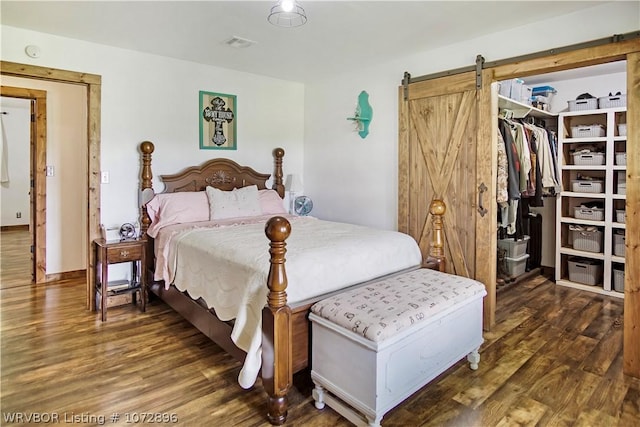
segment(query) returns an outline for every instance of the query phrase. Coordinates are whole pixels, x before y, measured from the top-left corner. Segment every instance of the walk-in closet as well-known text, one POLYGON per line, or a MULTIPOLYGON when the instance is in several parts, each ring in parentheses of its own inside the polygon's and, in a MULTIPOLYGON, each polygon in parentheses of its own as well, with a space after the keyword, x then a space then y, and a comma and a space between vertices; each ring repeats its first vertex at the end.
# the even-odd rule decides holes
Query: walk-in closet
POLYGON ((626 94, 626 60, 548 74, 498 82, 498 168, 496 194, 498 213, 497 236, 497 286, 515 284, 523 278, 542 273, 553 278, 556 284, 624 298, 626 165, 627 134, 626 94))

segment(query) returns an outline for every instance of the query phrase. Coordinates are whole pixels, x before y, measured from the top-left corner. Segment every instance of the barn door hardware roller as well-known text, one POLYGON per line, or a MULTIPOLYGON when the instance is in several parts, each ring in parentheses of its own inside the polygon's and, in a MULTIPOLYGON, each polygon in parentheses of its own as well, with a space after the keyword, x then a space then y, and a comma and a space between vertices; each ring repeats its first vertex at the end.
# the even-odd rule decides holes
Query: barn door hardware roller
POLYGON ((402 81, 403 89, 403 96, 405 101, 408 100, 408 87, 411 82, 411 77, 410 73, 405 71, 404 76, 402 81))
POLYGON ((482 71, 484 64, 485 60, 483 56, 481 55, 477 55, 476 60, 475 73, 476 71, 476 89, 479 90, 482 88, 482 71))

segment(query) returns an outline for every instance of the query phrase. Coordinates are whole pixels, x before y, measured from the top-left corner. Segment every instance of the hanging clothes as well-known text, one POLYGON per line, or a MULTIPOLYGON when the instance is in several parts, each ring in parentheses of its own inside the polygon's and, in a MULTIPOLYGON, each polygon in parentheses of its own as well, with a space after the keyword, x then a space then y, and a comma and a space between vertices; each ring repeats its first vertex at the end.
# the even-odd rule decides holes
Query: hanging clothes
POLYGON ((497 189, 496 187, 497 201, 498 205, 502 207, 508 202, 508 163, 504 140, 501 133, 498 130, 497 134, 498 138, 497 147, 497 189))
POLYGON ((507 234, 514 234, 516 229, 518 202, 520 198, 520 160, 516 146, 515 139, 515 132, 511 125, 510 121, 506 119, 499 119, 499 130, 505 145, 505 150, 507 158, 508 171, 507 186, 508 200, 500 206, 501 210, 501 227, 506 228, 507 234))

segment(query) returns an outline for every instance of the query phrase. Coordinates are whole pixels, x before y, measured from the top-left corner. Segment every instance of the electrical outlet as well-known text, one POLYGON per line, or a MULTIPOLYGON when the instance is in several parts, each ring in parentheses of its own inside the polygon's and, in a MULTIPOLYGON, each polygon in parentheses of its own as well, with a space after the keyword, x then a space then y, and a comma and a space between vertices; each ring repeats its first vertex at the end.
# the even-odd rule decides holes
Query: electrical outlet
POLYGON ((17 219, 21 218, 22 214, 21 216, 21 212, 16 212, 16 218, 19 218, 17 219))
POLYGON ((46 176, 49 177, 53 177, 55 173, 54 166, 52 165, 47 165, 46 168, 46 176))
POLYGON ((110 181, 110 176, 109 171, 102 171, 101 174, 101 183, 104 184, 108 184, 110 181))

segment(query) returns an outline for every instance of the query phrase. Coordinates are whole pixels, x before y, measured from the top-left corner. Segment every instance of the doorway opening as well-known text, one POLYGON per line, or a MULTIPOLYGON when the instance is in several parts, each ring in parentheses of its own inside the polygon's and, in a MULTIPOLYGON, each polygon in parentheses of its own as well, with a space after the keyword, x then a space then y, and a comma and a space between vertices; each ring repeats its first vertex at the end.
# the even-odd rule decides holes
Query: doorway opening
MULTIPOLYGON (((85 73, 48 68, 4 61, 0 61, 0 73, 4 76, 15 76, 29 79, 68 83, 86 86, 87 110, 87 131, 86 146, 87 168, 86 185, 87 191, 86 198, 87 202, 86 219, 86 274, 87 291, 86 296, 86 308, 90 310, 93 305, 93 296, 91 290, 94 286, 95 277, 93 273, 95 266, 95 256, 92 250, 91 242, 100 235, 99 223, 100 201, 100 125, 101 109, 100 105, 101 87, 101 76, 85 73)), ((44 171, 36 171, 36 173, 44 173, 44 171)), ((46 274, 42 282, 47 280, 46 274)))
MULTIPOLYGON (((45 281, 46 275, 46 191, 45 170, 46 148, 46 91, 13 87, 1 86, 1 95, 4 97, 28 100, 30 104, 30 120, 28 166, 28 187, 20 190, 29 192, 29 243, 26 249, 30 251, 30 267, 31 282, 40 283, 45 281)), ((17 165, 18 170, 25 165, 17 165)), ((21 250, 18 245, 15 250, 21 250)))

